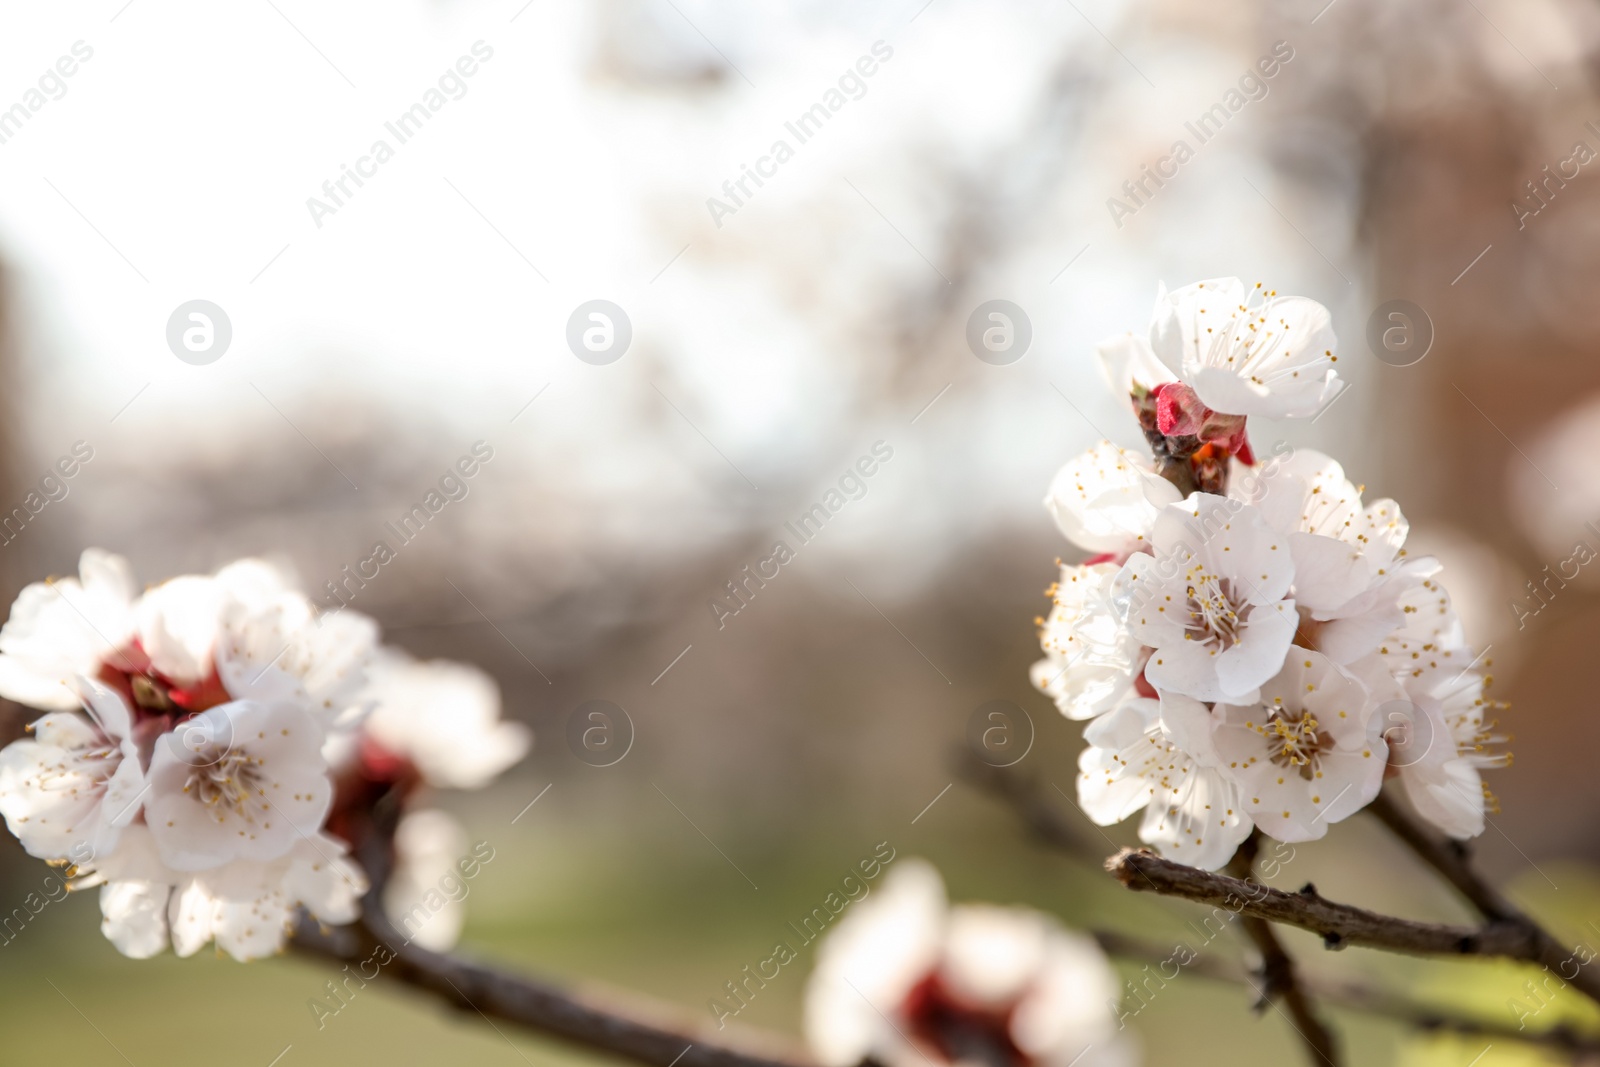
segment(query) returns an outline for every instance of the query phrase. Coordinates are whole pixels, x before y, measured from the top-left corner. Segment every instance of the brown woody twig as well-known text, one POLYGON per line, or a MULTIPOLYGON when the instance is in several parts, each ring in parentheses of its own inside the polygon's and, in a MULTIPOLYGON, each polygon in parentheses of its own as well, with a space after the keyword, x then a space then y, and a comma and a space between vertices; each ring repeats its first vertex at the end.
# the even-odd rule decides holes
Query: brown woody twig
MULTIPOLYGON (((1262 919, 1247 915, 1241 917, 1241 927, 1261 957, 1260 972, 1265 988, 1258 991, 1263 1007, 1275 999, 1280 1000, 1290 1022, 1306 1046, 1313 1066, 1325 1063, 1331 1067, 1337 1067, 1338 1055, 1334 1036, 1314 1010, 1309 995, 1300 980, 1294 963, 1270 924, 1262 919)), ((1260 843, 1260 832, 1256 829, 1239 848, 1229 865, 1229 872, 1244 880, 1250 880, 1260 843)))
POLYGON ((1529 930, 1518 924, 1493 922, 1481 928, 1437 924, 1397 918, 1324 899, 1310 886, 1294 894, 1219 873, 1204 871, 1165 859, 1146 849, 1125 849, 1107 860, 1104 867, 1128 888, 1138 891, 1147 891, 1226 908, 1233 912, 1304 929, 1322 937, 1326 946, 1333 949, 1354 945, 1420 956, 1477 955, 1531 961, 1537 959, 1537 945, 1529 930))
POLYGON ((464 1011, 474 1012, 489 1022, 496 1019, 655 1067, 812 1067, 813 1063, 784 1039, 739 1028, 746 1040, 737 1045, 722 1032, 671 1022, 674 1011, 643 1007, 639 996, 629 995, 627 1007, 576 994, 539 980, 417 946, 389 922, 381 899, 393 862, 393 836, 402 811, 400 792, 392 791, 376 800, 352 831, 359 859, 370 880, 359 919, 352 926, 329 930, 309 921, 302 922, 291 943, 299 952, 357 966, 357 977, 364 982, 383 976, 431 994, 464 1011))
MULTIPOLYGON (((1386 1018, 1425 1032, 1453 1033, 1468 1036, 1525 1043, 1565 1052, 1600 1056, 1600 1039, 1563 1024, 1545 1030, 1523 1029, 1506 1022, 1453 1012, 1447 1008, 1413 1000, 1393 991, 1350 982, 1328 983, 1301 978, 1301 983, 1318 1002, 1366 1015, 1386 1018)), ((1090 932, 1107 955, 1157 966, 1171 961, 1173 949, 1116 931, 1096 930, 1090 932)), ((1208 980, 1238 986, 1251 985, 1251 975, 1234 961, 1213 955, 1199 955, 1182 965, 1182 972, 1208 980)))
POLYGON ((647 1012, 661 1018, 649 1019, 631 994, 629 1008, 601 1003, 596 997, 574 994, 541 981, 410 944, 381 915, 369 911, 356 927, 324 932, 307 925, 295 933, 295 949, 344 964, 362 963, 384 976, 437 997, 457 1008, 656 1067, 813 1067, 807 1057, 778 1049, 788 1043, 776 1038, 750 1038, 745 1047, 737 1047, 724 1033, 670 1023, 665 1009, 647 1012))
POLYGON ((1584 966, 1587 961, 1579 960, 1575 949, 1562 943, 1524 912, 1514 905, 1473 869, 1468 859, 1468 850, 1463 843, 1442 841, 1425 830, 1387 795, 1380 794, 1367 809, 1419 857, 1449 883, 1491 924, 1520 930, 1531 946, 1530 951, 1519 958, 1548 968, 1592 1000, 1600 1004, 1600 970, 1584 966))

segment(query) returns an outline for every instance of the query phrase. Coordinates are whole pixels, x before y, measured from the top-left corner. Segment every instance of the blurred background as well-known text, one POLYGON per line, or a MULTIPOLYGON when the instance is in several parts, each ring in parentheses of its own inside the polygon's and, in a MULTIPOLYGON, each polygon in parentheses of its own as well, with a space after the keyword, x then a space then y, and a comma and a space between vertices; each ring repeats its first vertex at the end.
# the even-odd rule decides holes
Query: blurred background
MULTIPOLYGON (((465 950, 548 976, 640 991, 709 1024, 706 1002, 880 841, 939 863, 956 898, 1032 902, 1075 924, 1179 936, 1190 911, 1125 893, 1093 865, 1046 852, 951 766, 974 709, 1000 698, 1025 708, 1037 737, 1017 772, 1070 790, 1081 737, 1026 680, 1061 540, 1039 503, 1056 468, 1101 435, 1139 447, 1137 427, 1092 366, 1093 343, 1147 323, 1156 286, 1228 274, 1320 300, 1333 310, 1347 390, 1314 424, 1251 426, 1259 452, 1281 438, 1333 452, 1371 495, 1397 496, 1412 522, 1411 550, 1438 554, 1476 645, 1487 646, 1518 760, 1490 780, 1504 805, 1479 850, 1485 866, 1570 938, 1599 938, 1599 715, 1600 568, 1567 564, 1581 543, 1600 553, 1599 193, 1600 9, 1579 0, 1329 0, 1182 2, 570 0, 100 1, 59 6, 7 4, 0 53, 0 234, 4 463, 0 511, 13 513, 64 455, 93 456, 0 538, 0 593, 75 567, 86 545, 125 552, 146 582, 260 553, 286 561, 324 604, 370 612, 396 645, 485 667, 538 738, 531 758, 485 793, 441 798, 497 856, 471 888, 465 950), (614 766, 592 767, 566 741, 573 709, 599 698, 627 711, 634 743, 614 766), (167 320, 189 300, 212 301, 232 324, 227 351, 206 366, 174 358, 167 320), (1014 363, 980 362, 966 340, 975 308, 997 298, 1022 308, 1032 339, 1014 363), (592 299, 614 302, 632 325, 622 358, 596 366, 567 346, 568 318, 592 299), (478 441, 493 459, 409 542, 390 531, 478 441), (867 487, 803 545, 786 529, 878 447, 867 487), (735 615, 726 588, 782 540, 796 553, 735 615), (1420 339, 1400 354, 1367 341, 1397 299, 1420 339), (1128 192, 1181 139, 1195 150, 1170 179, 1128 192), (802 142, 788 127, 833 92, 841 103, 802 142), (346 581, 381 541, 394 553, 373 579, 346 581), (389 127, 432 93, 439 105, 397 137, 389 127)), ((594 1058, 485 1024, 378 981, 321 1030, 307 1004, 332 974, 314 961, 124 960, 100 936, 90 894, 50 907, 0 949, 1 1062, 311 1065, 362 1062, 576 1063, 594 1058)), ((1301 1055, 1281 1017, 1252 1015, 1247 994, 1186 975, 1133 1021, 1150 1064, 1287 1063, 1301 1055)), ((1280 882, 1420 918, 1464 919, 1444 892, 1359 816, 1299 853, 1280 882)), ((1376 980, 1516 1024, 1508 1004, 1533 973, 1321 952, 1311 938, 1289 938, 1318 974, 1376 980)), ((1336 1011, 1355 1063, 1540 1064, 1508 1045, 1434 1038, 1336 1011)), ((796 1033, 807 958, 761 993, 739 1020, 796 1033)), ((20 901, 47 873, 8 837, 0 845, 0 893, 20 901)), ((1062 802, 1095 854, 1133 841, 1131 825, 1099 833, 1062 802)), ((28 717, 11 706, 0 719, 7 740, 28 717)), ((1540 1021, 1584 1010, 1567 994, 1540 1021)))

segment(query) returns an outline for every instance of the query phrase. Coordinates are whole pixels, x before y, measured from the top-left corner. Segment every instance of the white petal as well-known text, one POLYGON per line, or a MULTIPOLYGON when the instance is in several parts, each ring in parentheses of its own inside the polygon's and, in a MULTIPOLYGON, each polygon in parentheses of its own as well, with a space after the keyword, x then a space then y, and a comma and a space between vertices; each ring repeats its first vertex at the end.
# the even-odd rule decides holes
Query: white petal
POLYGON ((1246 815, 1236 787, 1217 770, 1191 766, 1166 789, 1159 789, 1150 802, 1140 829, 1140 840, 1158 848, 1165 857, 1206 870, 1214 870, 1226 865, 1254 825, 1246 815))
POLYGON ((446 951, 455 945, 464 924, 466 883, 462 880, 456 864, 467 851, 469 844, 465 828, 452 817, 435 809, 407 812, 395 833, 396 863, 383 895, 384 910, 393 925, 412 941, 434 951, 446 951))
POLYGON ((1353 547, 1335 538, 1312 534, 1296 533, 1288 536, 1294 563, 1296 601, 1313 611, 1329 611, 1337 609, 1366 589, 1372 576, 1371 569, 1361 553, 1353 547))
POLYGON ((215 934, 217 903, 200 881, 191 878, 172 892, 168 916, 174 953, 186 959, 211 941, 215 934))
POLYGON ((1019 997, 1043 967, 1050 924, 1042 914, 1023 908, 982 905, 963 905, 951 909, 940 968, 953 993, 962 1000, 986 1007, 999 1007, 1019 997))
MULTIPOLYGON (((1171 691, 1209 702, 1223 699, 1226 693, 1218 677, 1217 666, 1218 653, 1199 641, 1181 640, 1159 648, 1152 655, 1146 666, 1146 679, 1161 692, 1171 691)), ((1236 694, 1235 700, 1250 700, 1249 694, 1236 694)))
POLYGON ((1235 701, 1247 700, 1253 692, 1279 672, 1290 649, 1298 623, 1294 601, 1281 601, 1273 604, 1259 604, 1250 608, 1245 625, 1240 628, 1238 642, 1217 655, 1214 666, 1220 699, 1235 701))
POLYGON ((152 757, 145 811, 165 863, 177 870, 203 870, 236 859, 267 861, 286 855, 303 833, 321 826, 332 800, 332 787, 321 753, 323 734, 308 714, 296 706, 237 701, 211 709, 185 722, 159 740, 152 757))
POLYGON ((1476 768, 1463 758, 1447 761, 1436 775, 1401 773, 1401 783, 1417 814, 1451 837, 1460 840, 1470 839, 1483 833, 1486 823, 1482 779, 1476 768))
POLYGON ((1125 399, 1133 395, 1136 389, 1147 392, 1157 385, 1175 381, 1175 376, 1156 356, 1147 337, 1128 333, 1107 339, 1095 347, 1095 352, 1102 374, 1115 397, 1125 399))
POLYGON ((208 577, 185 576, 170 580, 148 591, 138 602, 138 626, 141 646, 149 656, 154 669, 170 678, 187 683, 199 681, 210 673, 217 636, 221 594, 214 580, 208 577))
POLYGON ((1078 801, 1086 816, 1098 825, 1107 826, 1121 821, 1146 806, 1151 796, 1151 785, 1140 773, 1148 760, 1164 758, 1167 747, 1159 744, 1159 704, 1154 700, 1142 698, 1133 700, 1093 721, 1084 731, 1088 746, 1079 755, 1078 801))
POLYGON ((1159 294, 1150 329, 1150 340, 1154 353, 1175 374, 1181 375, 1192 360, 1203 338, 1234 316, 1236 308, 1246 300, 1246 288, 1237 277, 1210 279, 1171 291, 1162 290, 1159 294))
POLYGON ((171 890, 167 885, 138 881, 107 882, 100 889, 100 904, 103 917, 101 926, 104 934, 123 955, 137 959, 151 958, 164 950, 168 945, 167 903, 171 890))
POLYGON ((31 706, 50 709, 75 707, 78 702, 69 687, 74 675, 94 675, 103 659, 111 658, 131 640, 134 626, 132 605, 133 585, 125 560, 93 549, 85 551, 80 562, 84 580, 70 578, 30 584, 20 592, 0 635, 0 694, 31 706))
POLYGON ((883 1054, 886 1049, 904 1049, 903 1041, 885 1017, 902 1002, 913 985, 932 970, 940 955, 947 910, 942 880, 934 869, 923 861, 910 858, 898 860, 868 897, 852 905, 817 948, 816 966, 807 982, 803 1028, 809 1045, 824 1067, 853 1067, 869 1054, 883 1054))
POLYGON ((500 692, 494 680, 476 667, 441 660, 421 662, 387 649, 369 668, 370 681, 361 698, 375 705, 363 728, 385 748, 410 760, 430 783, 445 788, 478 789, 523 757, 532 744, 531 732, 521 724, 501 720, 500 692))
POLYGON ((1103 440, 1087 452, 1065 465, 1053 480, 1044 504, 1063 534, 1076 545, 1089 552, 1123 555, 1145 543, 1160 508, 1181 499, 1177 488, 1154 472, 1151 460, 1103 440))
POLYGON ((1203 766, 1215 767, 1219 761, 1213 736, 1217 722, 1208 707, 1199 701, 1174 692, 1162 694, 1159 705, 1161 724, 1167 736, 1181 750, 1203 766))
POLYGON ((215 928, 215 941, 218 947, 241 963, 274 955, 281 951, 292 926, 293 906, 280 891, 270 890, 255 900, 247 902, 224 902, 219 905, 215 928))

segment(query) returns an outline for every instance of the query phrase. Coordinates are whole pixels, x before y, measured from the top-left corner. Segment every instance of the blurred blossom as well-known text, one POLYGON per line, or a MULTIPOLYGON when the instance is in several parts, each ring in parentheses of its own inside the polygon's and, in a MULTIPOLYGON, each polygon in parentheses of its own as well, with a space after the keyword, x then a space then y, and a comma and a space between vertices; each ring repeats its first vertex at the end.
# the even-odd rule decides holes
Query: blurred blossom
POLYGON ((1590 524, 1600 525, 1600 474, 1590 457, 1600 443, 1600 394, 1561 410, 1525 444, 1525 457, 1512 453, 1505 458, 1514 515, 1521 531, 1551 561, 1568 556, 1576 542, 1583 539, 1600 546, 1600 537, 1589 529, 1590 524))
POLYGON ((412 941, 432 951, 446 951, 455 946, 465 922, 466 910, 463 902, 468 891, 458 872, 458 863, 468 852, 468 831, 449 814, 433 809, 410 810, 402 819, 395 835, 395 867, 384 890, 383 903, 388 919, 412 941))
POLYGON ((1054 918, 1026 908, 974 904, 949 906, 938 871, 924 861, 908 858, 891 870, 875 894, 861 902, 825 937, 806 992, 805 1029, 812 1048, 827 1067, 850 1067, 868 1059, 893 1067, 963 1063, 1055 1067, 1121 1067, 1138 1061, 1130 1039, 1120 1035, 1114 1008, 1120 993, 1116 974, 1091 938, 1066 930, 1054 918))
POLYGON ((363 695, 373 706, 352 746, 347 735, 332 740, 339 747, 328 754, 336 769, 355 759, 361 762, 363 775, 397 781, 413 774, 432 787, 454 789, 479 789, 524 757, 532 743, 531 731, 521 723, 500 721, 500 692, 493 679, 476 667, 445 661, 417 661, 397 649, 384 649, 367 670, 368 683, 363 695))

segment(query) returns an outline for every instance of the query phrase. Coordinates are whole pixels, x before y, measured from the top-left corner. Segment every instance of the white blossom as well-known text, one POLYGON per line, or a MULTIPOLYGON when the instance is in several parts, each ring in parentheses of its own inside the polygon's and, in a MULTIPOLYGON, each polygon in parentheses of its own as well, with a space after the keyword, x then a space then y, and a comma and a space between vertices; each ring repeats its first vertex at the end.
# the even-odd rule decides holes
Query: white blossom
POLYGON ((359 901, 368 886, 364 874, 347 858, 345 844, 321 832, 296 840, 290 850, 272 862, 236 861, 201 872, 182 872, 166 867, 149 829, 141 825, 129 833, 127 843, 85 883, 101 882, 102 931, 125 956, 148 959, 171 946, 178 956, 189 956, 211 941, 240 962, 280 953, 292 927, 297 908, 303 907, 315 920, 336 925, 353 921, 359 912, 359 901))
POLYGON ((1148 336, 1129 332, 1107 339, 1096 346, 1095 354, 1103 376, 1113 395, 1119 399, 1150 392, 1153 388, 1178 380, 1172 371, 1162 363, 1151 346, 1148 336))
POLYGON ((22 589, 0 633, 0 695, 28 706, 49 710, 71 710, 82 705, 73 680, 79 676, 95 677, 102 663, 132 641, 135 630, 134 603, 138 590, 126 559, 97 549, 87 549, 80 558, 80 577, 33 583, 22 589))
POLYGON ((366 883, 340 843, 323 832, 334 790, 323 750, 329 727, 349 728, 361 709, 366 665, 376 644, 376 626, 352 612, 325 618, 275 567, 258 560, 240 561, 211 576, 185 575, 138 593, 125 559, 89 549, 80 560, 81 578, 29 585, 0 633, 0 694, 48 710, 25 738, 0 750, 0 813, 30 853, 68 866, 74 888, 101 887, 102 929, 120 952, 143 959, 173 945, 182 956, 211 941, 238 959, 255 958, 281 949, 286 930, 301 907, 329 923, 351 921, 366 883))
POLYGON ((216 643, 216 667, 225 686, 236 697, 303 702, 326 725, 352 726, 370 707, 361 699, 367 670, 378 649, 378 627, 369 617, 347 610, 323 614, 278 568, 259 560, 242 560, 220 570, 215 580, 220 592, 216 643))
POLYGON ((1224 414, 1277 418, 1314 416, 1338 391, 1338 378, 1334 369, 1336 340, 1327 309, 1311 299, 1265 292, 1259 284, 1249 289, 1237 278, 1219 278, 1159 292, 1150 331, 1151 347, 1160 360, 1198 395, 1203 404, 1224 414))
POLYGON ((116 693, 86 680, 79 680, 79 691, 84 693, 86 712, 53 711, 28 726, 33 738, 19 740, 0 751, 0 808, 8 827, 30 854, 43 859, 81 862, 88 856, 110 854, 124 829, 139 815, 147 788, 128 711, 116 693))
MULTIPOLYGON (((368 668, 369 680, 360 697, 372 710, 361 726, 367 743, 375 743, 388 755, 402 758, 416 768, 426 783, 442 788, 479 789, 521 759, 532 746, 532 733, 524 724, 502 720, 499 687, 486 673, 469 665, 443 660, 419 661, 388 647, 368 668)), ((347 745, 329 751, 339 762, 350 757, 347 745)))
POLYGON ((1295 571, 1286 539, 1273 530, 1252 506, 1197 492, 1184 502, 1163 508, 1152 531, 1152 552, 1131 555, 1117 578, 1117 595, 1123 601, 1131 633, 1152 650, 1144 675, 1157 690, 1177 692, 1204 701, 1227 700, 1246 703, 1255 699, 1261 684, 1279 672, 1299 622, 1293 599, 1287 599, 1295 571))
POLYGON ((174 953, 186 958, 214 939, 217 947, 240 962, 277 954, 292 930, 297 907, 304 907, 311 917, 326 924, 347 924, 358 916, 360 899, 368 886, 363 873, 345 857, 344 844, 322 833, 296 840, 289 851, 271 863, 240 861, 191 875, 173 887, 167 913, 174 953))
POLYGON ((1146 654, 1123 621, 1113 598, 1115 579, 1121 568, 1112 562, 1082 566, 1062 565, 1060 582, 1051 588, 1052 608, 1041 628, 1040 643, 1047 657, 1034 663, 1030 676, 1035 686, 1053 698, 1059 710, 1070 719, 1086 719, 1102 714, 1131 696, 1146 654))
POLYGON ((1141 810, 1145 813, 1138 833, 1141 841, 1157 847, 1168 858, 1210 871, 1224 866, 1253 828, 1235 783, 1218 769, 1209 710, 1198 701, 1176 694, 1165 694, 1161 700, 1138 698, 1092 722, 1084 731, 1088 747, 1079 755, 1078 802, 1089 819, 1102 826, 1116 824, 1141 810))
POLYGON ((1384 725, 1368 687, 1318 652, 1296 648, 1279 674, 1261 687, 1259 699, 1247 703, 1221 702, 1215 708, 1214 744, 1224 773, 1235 781, 1246 810, 1262 830, 1279 841, 1296 842, 1324 837, 1329 827, 1371 803, 1382 785, 1388 752, 1382 733, 1384 725))
POLYGON ((1508 766, 1510 755, 1492 747, 1509 739, 1497 733, 1498 722, 1486 719, 1486 713, 1501 706, 1486 695, 1488 680, 1476 672, 1462 672, 1453 678, 1434 676, 1431 685, 1414 678, 1405 679, 1405 702, 1389 707, 1383 717, 1390 750, 1390 762, 1415 812, 1451 838, 1466 839, 1480 835, 1485 828, 1486 810, 1494 807, 1494 797, 1482 779, 1481 770, 1508 766))
POLYGON ((332 801, 332 783, 321 753, 324 736, 314 719, 298 705, 237 700, 211 709, 161 736, 151 757, 145 813, 164 863, 177 870, 200 871, 237 859, 269 862, 286 854, 298 839, 321 827, 332 801))
POLYGON ((1464 840, 1481 834, 1495 799, 1481 777, 1482 770, 1510 765, 1511 755, 1497 747, 1510 739, 1498 734, 1498 722, 1487 716, 1505 706, 1487 695, 1492 679, 1474 668, 1482 660, 1465 644, 1447 592, 1431 579, 1406 597, 1406 624, 1384 641, 1378 652, 1352 667, 1374 693, 1384 737, 1389 745, 1389 767, 1417 814, 1451 837, 1464 840))
POLYGON ((1301 638, 1340 664, 1348 664, 1376 649, 1382 640, 1405 623, 1404 597, 1436 572, 1439 566, 1432 558, 1405 559, 1404 544, 1409 527, 1397 503, 1386 498, 1363 506, 1361 491, 1346 478, 1340 465, 1323 453, 1301 450, 1278 459, 1250 484, 1248 497, 1272 526, 1286 537, 1294 563, 1293 597, 1302 614, 1301 638))
POLYGON ((412 942, 433 951, 447 951, 455 946, 466 922, 465 889, 458 895, 448 892, 451 886, 464 886, 459 877, 458 864, 469 845, 466 829, 456 819, 441 810, 425 809, 407 812, 398 825, 394 838, 395 864, 383 893, 383 908, 390 922, 412 942))

